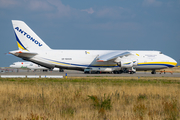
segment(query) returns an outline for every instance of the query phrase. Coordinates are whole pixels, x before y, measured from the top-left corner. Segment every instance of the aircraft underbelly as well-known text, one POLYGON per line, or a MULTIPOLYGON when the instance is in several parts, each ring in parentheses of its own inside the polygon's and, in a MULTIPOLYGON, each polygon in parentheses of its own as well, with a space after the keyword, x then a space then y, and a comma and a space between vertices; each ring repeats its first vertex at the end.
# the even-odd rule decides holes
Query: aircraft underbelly
POLYGON ((162 69, 167 68, 167 66, 161 65, 144 65, 142 66, 137 66, 135 67, 137 71, 138 70, 149 70, 158 69, 162 69))

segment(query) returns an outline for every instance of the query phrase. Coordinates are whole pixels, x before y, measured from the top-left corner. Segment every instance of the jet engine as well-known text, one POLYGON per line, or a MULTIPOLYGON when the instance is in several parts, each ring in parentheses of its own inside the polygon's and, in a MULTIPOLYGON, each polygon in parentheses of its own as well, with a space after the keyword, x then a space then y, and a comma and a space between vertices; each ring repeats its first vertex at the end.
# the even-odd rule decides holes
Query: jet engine
POLYGON ((129 68, 133 67, 133 62, 131 61, 122 61, 117 64, 122 68, 129 68))
POLYGON ((133 60, 133 66, 137 66, 138 65, 138 61, 137 60, 133 60))
POLYGON ((138 63, 137 60, 132 60, 134 61, 121 61, 117 64, 122 68, 131 68, 135 66, 137 66, 138 63))

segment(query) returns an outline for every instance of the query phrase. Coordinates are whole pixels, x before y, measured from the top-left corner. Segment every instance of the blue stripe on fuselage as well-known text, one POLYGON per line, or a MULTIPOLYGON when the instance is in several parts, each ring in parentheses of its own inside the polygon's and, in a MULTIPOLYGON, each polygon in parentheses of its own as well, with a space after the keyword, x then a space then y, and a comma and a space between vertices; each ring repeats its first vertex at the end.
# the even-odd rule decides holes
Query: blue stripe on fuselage
POLYGON ((138 66, 144 66, 149 65, 147 66, 152 65, 158 65, 170 67, 174 67, 174 65, 166 64, 138 64, 138 66))

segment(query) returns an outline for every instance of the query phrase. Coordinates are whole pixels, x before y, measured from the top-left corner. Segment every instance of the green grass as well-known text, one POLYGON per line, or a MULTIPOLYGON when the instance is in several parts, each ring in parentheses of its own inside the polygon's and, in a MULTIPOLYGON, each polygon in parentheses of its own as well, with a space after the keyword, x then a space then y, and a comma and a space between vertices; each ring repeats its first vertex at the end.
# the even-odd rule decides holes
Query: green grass
POLYGON ((65 83, 69 82, 76 83, 106 83, 124 84, 134 84, 138 83, 147 84, 160 84, 158 83, 165 84, 180 84, 180 80, 178 78, 174 80, 170 79, 172 78, 166 79, 168 78, 164 79, 163 78, 159 79, 155 78, 156 79, 147 79, 149 78, 143 79, 144 78, 139 79, 133 78, 135 79, 130 78, 125 79, 121 78, 112 79, 112 77, 108 78, 108 76, 106 79, 102 78, 91 77, 90 79, 88 78, 70 78, 66 79, 50 78, 0 78, 0 82, 6 82, 4 81, 8 82, 6 81, 12 82, 10 81, 14 82, 29 83, 40 82, 47 83, 51 82, 60 83, 65 83))
POLYGON ((167 79, 168 78, 164 79, 163 78, 159 79, 155 79, 149 78, 142 79, 144 78, 139 79, 125 78, 127 79, 119 78, 113 79, 112 77, 108 78, 108 76, 105 80, 105 78, 98 78, 94 77, 92 78, 71 78, 65 79, 47 78, 0 78, 0 82, 20 83, 25 84, 44 84, 59 84, 70 83, 77 84, 75 83, 82 84, 86 84, 107 85, 130 85, 128 86, 135 85, 161 85, 171 85, 169 84, 176 85, 174 84, 178 85, 180 84, 180 80, 178 78, 176 79, 171 80, 171 78, 167 79))

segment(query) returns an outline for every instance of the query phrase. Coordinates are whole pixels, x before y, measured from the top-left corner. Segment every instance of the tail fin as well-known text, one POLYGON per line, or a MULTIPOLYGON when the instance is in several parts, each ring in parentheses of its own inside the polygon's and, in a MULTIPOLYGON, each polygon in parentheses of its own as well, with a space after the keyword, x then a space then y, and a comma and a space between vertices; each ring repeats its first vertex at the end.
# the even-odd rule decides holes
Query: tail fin
POLYGON ((35 35, 37 34, 32 31, 34 30, 31 30, 27 24, 22 21, 16 20, 12 20, 13 27, 15 34, 17 42, 19 49, 24 50, 30 51, 33 50, 48 50, 51 48, 42 41, 40 37, 37 36, 39 35, 35 35))

